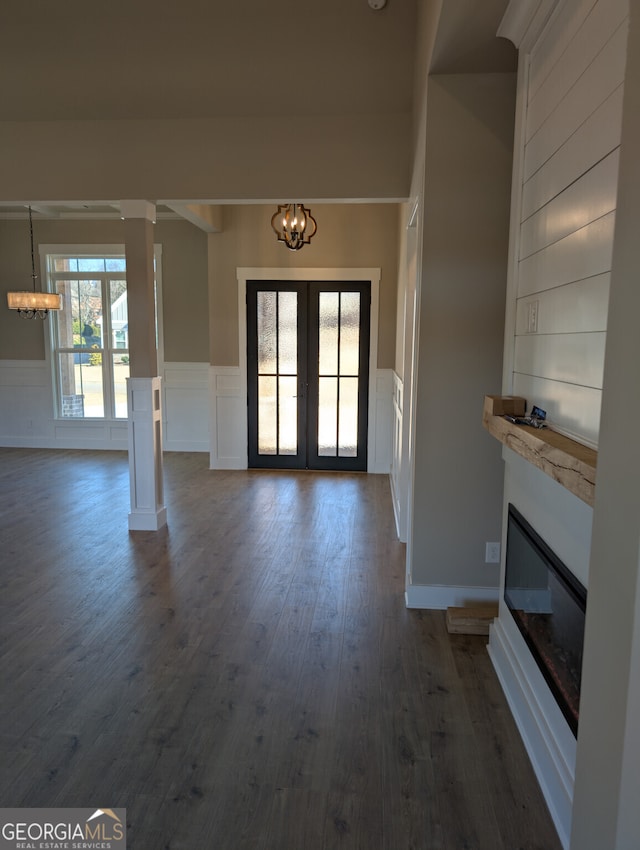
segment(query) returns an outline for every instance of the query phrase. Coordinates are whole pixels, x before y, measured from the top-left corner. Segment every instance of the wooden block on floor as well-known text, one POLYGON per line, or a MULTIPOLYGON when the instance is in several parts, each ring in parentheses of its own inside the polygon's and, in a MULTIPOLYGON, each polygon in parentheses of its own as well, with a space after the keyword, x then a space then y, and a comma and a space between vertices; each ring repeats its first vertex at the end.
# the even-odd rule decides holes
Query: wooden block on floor
POLYGON ((450 634, 465 634, 488 635, 491 621, 498 616, 498 603, 489 603, 487 604, 479 604, 460 607, 448 607, 446 617, 447 629, 450 634))

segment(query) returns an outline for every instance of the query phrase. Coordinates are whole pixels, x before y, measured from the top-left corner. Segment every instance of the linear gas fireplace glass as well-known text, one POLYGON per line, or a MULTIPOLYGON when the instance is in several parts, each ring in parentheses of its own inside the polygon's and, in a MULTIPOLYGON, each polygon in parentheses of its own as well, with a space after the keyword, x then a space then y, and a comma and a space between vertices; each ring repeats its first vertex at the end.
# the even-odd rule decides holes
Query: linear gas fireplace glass
POLYGON ((579 709, 586 599, 586 590, 534 530, 513 505, 509 505, 506 556, 506 572, 504 598, 536 662, 548 684, 573 733, 577 734, 579 709))

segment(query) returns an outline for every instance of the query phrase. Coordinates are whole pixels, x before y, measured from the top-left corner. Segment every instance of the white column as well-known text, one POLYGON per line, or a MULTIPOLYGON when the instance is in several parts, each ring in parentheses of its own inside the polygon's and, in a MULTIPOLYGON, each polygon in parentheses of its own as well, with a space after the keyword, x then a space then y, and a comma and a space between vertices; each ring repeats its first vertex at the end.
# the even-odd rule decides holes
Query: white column
POLYGON ((161 390, 161 377, 151 378, 131 378, 127 379, 128 419, 129 427, 128 436, 131 507, 129 515, 129 530, 156 531, 166 524, 166 509, 163 496, 161 390))
POLYGON ((155 218, 155 206, 147 201, 121 201, 121 213, 125 223, 125 249, 127 265, 128 312, 130 335, 130 377, 127 383, 128 411, 128 435, 131 509, 129 516, 129 530, 155 531, 166 525, 166 511, 163 495, 161 380, 157 375, 153 247, 153 225, 155 218))

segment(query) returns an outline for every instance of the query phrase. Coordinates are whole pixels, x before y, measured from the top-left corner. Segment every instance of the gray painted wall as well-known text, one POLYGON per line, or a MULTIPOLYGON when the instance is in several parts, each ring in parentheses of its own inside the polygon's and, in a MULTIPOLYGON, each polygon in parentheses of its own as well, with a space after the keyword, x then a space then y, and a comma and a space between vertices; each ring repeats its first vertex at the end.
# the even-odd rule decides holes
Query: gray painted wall
POLYGON ((417 400, 415 438, 415 472, 411 572, 413 585, 498 586, 498 566, 485 564, 485 542, 500 540, 503 471, 498 443, 481 428, 483 394, 499 391, 501 379, 516 76, 509 74, 480 75, 443 75, 429 78, 427 116, 417 400))

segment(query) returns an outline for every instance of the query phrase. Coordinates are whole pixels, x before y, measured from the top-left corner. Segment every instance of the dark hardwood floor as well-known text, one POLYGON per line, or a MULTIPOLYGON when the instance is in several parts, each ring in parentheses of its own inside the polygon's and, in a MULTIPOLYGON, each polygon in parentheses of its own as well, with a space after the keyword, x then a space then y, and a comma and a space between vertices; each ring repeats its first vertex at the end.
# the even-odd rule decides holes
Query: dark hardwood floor
POLYGON ((205 454, 166 454, 165 483, 169 528, 157 533, 128 533, 128 466, 124 453, 0 450, 0 807, 127 807, 128 846, 134 850, 498 850, 559 850, 560 845, 486 651, 486 638, 447 635, 443 612, 407 611, 404 605, 404 548, 395 537, 388 478, 361 474, 246 472, 211 472, 205 454))

